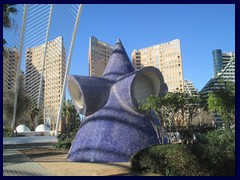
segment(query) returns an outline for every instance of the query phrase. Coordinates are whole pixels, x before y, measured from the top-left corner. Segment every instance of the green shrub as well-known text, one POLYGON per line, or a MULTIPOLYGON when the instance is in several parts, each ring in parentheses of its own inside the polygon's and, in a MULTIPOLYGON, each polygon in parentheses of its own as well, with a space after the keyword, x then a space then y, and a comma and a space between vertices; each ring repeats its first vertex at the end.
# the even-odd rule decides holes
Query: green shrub
POLYGON ((62 149, 69 149, 71 147, 72 139, 68 139, 64 140, 59 140, 54 146, 55 148, 62 149))
POLYGON ((8 128, 3 127, 3 137, 11 137, 11 130, 12 129, 8 128))
POLYGON ((199 161, 203 164, 216 175, 235 175, 235 135, 231 130, 227 129, 225 130, 217 130, 210 132, 199 134, 197 136, 197 142, 192 144, 190 147, 191 152, 197 157, 199 161))
POLYGON ((191 176, 202 175, 206 176, 210 175, 221 176, 235 176, 235 133, 228 129, 223 130, 218 130, 201 133, 197 134, 197 140, 192 144, 187 145, 181 144, 177 144, 157 145, 141 150, 131 157, 131 168, 137 171, 144 172, 157 173, 161 175, 172 176, 191 176))
POLYGON ((143 173, 149 172, 152 173, 157 173, 161 175, 172 176, 186 176, 207 175, 211 175, 211 172, 204 168, 199 165, 197 160, 195 156, 190 153, 189 149, 185 146, 181 144, 168 144, 166 145, 158 145, 147 148, 140 151, 133 155, 131 159, 131 168, 136 171, 139 171, 143 173))
POLYGON ((77 127, 76 129, 75 129, 71 132, 67 133, 63 133, 59 135, 58 136, 58 142, 55 144, 54 145, 55 148, 64 149, 70 149, 72 142, 74 139, 77 133, 78 129, 77 127))

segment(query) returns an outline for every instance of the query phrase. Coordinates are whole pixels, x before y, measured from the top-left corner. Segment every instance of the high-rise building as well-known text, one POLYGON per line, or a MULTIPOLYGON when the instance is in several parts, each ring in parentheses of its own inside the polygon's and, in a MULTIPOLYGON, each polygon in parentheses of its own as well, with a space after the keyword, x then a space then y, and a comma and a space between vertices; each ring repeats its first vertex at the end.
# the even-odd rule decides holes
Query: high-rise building
MULTIPOLYGON (((32 103, 30 109, 32 109, 36 108, 38 103, 39 91, 40 81, 42 69, 42 64, 44 55, 43 54, 44 50, 44 46, 42 45, 31 48, 28 48, 26 51, 26 60, 25 69, 26 67, 25 74, 25 83, 26 95, 30 97, 32 103)), ((44 82, 40 98, 40 107, 43 108, 44 104, 44 82)))
POLYGON ((184 92, 190 95, 190 96, 194 96, 197 95, 197 91, 194 86, 192 82, 189 80, 184 80, 184 92))
POLYGON ((221 49, 217 49, 212 51, 213 56, 214 70, 214 75, 216 75, 221 72, 223 67, 222 66, 223 62, 222 64, 222 51, 221 49))
MULTIPOLYGON (((60 36, 53 40, 48 42, 47 45, 46 57, 44 67, 43 85, 42 90, 41 96, 40 107, 44 108, 44 114, 45 118, 50 119, 53 128, 55 128, 55 125, 60 105, 60 101, 61 95, 63 88, 64 77, 66 68, 66 55, 65 48, 63 42, 63 37, 60 36)), ((27 95, 29 95, 34 103, 32 108, 37 107, 39 93, 40 79, 42 71, 42 66, 44 55, 45 44, 30 48, 27 49, 26 63, 26 67, 25 84, 27 95)))
POLYGON ((15 48, 11 49, 11 48, 4 47, 3 60, 3 90, 4 92, 8 90, 13 90, 15 87, 17 72, 17 66, 19 59, 19 51, 15 48))
POLYGON ((184 82, 182 66, 182 59, 180 45, 180 39, 176 39, 171 41, 164 43, 152 46, 137 50, 136 48, 132 53, 132 61, 133 65, 136 70, 146 66, 153 66, 157 68, 162 72, 165 82, 168 86, 169 93, 170 92, 176 92, 174 91, 184 92, 184 82))
POLYGON ((95 37, 90 37, 89 42, 89 58, 88 56, 89 62, 89 76, 93 76, 100 77, 102 76, 105 69, 107 65, 109 59, 113 51, 113 49, 114 47, 106 43, 99 40, 95 37))
POLYGON ((222 58, 224 63, 223 64, 224 69, 223 69, 216 75, 212 77, 202 89, 200 92, 203 96, 204 97, 208 97, 208 95, 211 91, 212 92, 217 89, 224 88, 225 88, 225 82, 229 81, 235 83, 235 53, 231 52, 229 53, 223 53, 223 57, 222 58))
POLYGON ((225 52, 223 53, 222 54, 222 68, 224 69, 231 60, 235 59, 235 52, 225 52))
POLYGON ((219 75, 217 74, 221 73, 228 63, 230 61, 233 59, 235 59, 235 53, 233 52, 224 52, 223 54, 221 49, 217 49, 212 51, 213 56, 214 70, 214 76, 219 75))

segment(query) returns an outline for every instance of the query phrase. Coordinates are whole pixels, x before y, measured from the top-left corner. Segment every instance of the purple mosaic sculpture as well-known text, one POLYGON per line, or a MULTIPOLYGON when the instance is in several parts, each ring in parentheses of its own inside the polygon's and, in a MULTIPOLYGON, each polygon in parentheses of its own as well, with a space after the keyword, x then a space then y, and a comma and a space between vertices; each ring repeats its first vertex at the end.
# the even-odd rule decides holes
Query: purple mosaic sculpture
POLYGON ((68 89, 75 105, 80 112, 86 115, 85 119, 82 123, 78 132, 68 153, 68 161, 87 162, 128 162, 133 154, 142 149, 154 144, 158 144, 158 140, 155 132, 148 117, 136 111, 138 104, 138 100, 143 100, 152 94, 160 96, 167 92, 167 86, 164 82, 163 76, 157 68, 151 67, 142 68, 141 70, 135 71, 120 40, 118 40, 104 73, 101 78, 72 75, 68 76, 68 89))

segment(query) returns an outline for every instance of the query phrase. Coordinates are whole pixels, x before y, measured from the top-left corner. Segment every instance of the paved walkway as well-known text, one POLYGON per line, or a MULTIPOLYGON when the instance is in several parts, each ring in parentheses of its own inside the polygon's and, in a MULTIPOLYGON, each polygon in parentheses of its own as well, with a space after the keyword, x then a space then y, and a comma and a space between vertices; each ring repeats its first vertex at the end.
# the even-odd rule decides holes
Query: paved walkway
POLYGON ((46 169, 41 166, 37 163, 32 161, 31 159, 24 155, 22 153, 15 149, 3 149, 3 176, 51 176, 55 175, 53 174, 46 169))
POLYGON ((3 176, 128 176, 137 175, 130 171, 130 162, 124 163, 91 163, 69 162, 66 159, 66 153, 57 154, 59 153, 54 153, 51 155, 46 155, 44 151, 41 155, 32 151, 37 148, 48 148, 52 147, 53 142, 49 143, 40 139, 35 139, 31 142, 29 138, 25 139, 17 139, 18 137, 14 139, 5 139, 3 145, 3 176), (28 151, 33 152, 32 156, 27 157, 20 151, 28 151), (9 142, 17 142, 12 144, 9 142), (22 142, 21 144, 18 142, 22 142))
POLYGON ((48 146, 53 143, 57 142, 57 138, 54 136, 33 136, 31 137, 15 137, 3 138, 3 176, 53 176, 54 174, 49 171, 20 152, 19 150, 24 149, 30 149, 37 146, 48 146))

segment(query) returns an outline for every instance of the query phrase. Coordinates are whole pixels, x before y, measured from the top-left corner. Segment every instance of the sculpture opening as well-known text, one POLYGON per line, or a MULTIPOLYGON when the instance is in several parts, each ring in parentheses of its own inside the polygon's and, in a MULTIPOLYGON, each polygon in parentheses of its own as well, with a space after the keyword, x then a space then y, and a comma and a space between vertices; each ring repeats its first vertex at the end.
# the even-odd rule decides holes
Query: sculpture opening
POLYGON ((83 111, 85 106, 84 98, 82 93, 78 85, 74 80, 70 79, 68 82, 69 86, 71 86, 71 89, 69 89, 70 93, 71 96, 74 102, 77 106, 77 107, 83 111))
POLYGON ((142 74, 136 78, 135 83, 133 88, 134 90, 134 96, 137 101, 142 101, 144 100, 151 95, 153 95, 158 96, 160 89, 160 81, 158 77, 155 73, 151 72, 146 72, 142 74))

